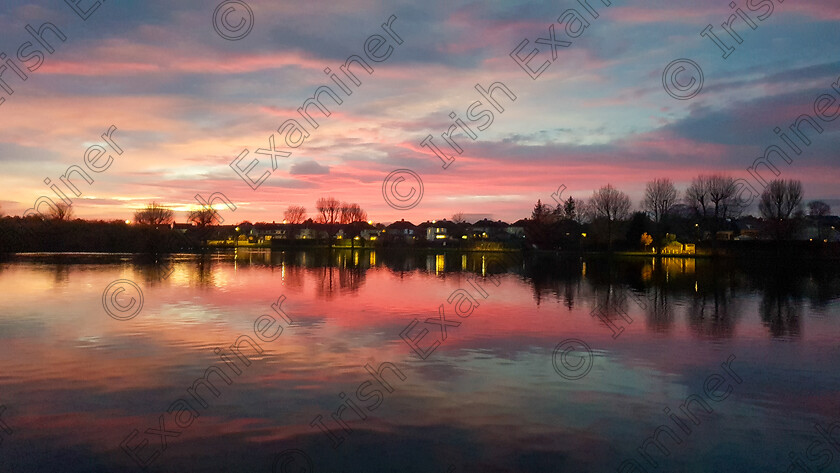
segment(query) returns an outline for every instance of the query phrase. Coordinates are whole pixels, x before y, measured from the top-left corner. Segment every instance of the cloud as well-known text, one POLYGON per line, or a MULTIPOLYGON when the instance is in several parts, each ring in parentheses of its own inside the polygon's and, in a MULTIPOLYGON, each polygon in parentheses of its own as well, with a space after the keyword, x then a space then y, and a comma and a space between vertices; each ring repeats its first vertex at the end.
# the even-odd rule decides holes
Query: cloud
POLYGON ((327 166, 323 166, 314 161, 305 161, 300 163, 296 163, 292 165, 289 174, 294 175, 322 175, 330 173, 330 168, 327 166))

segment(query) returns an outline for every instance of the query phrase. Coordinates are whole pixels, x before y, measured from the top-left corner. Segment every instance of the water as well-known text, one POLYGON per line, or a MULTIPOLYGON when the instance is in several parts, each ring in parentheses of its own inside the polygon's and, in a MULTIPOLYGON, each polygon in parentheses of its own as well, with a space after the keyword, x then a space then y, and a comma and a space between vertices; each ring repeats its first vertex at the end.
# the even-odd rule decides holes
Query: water
POLYGON ((834 264, 729 261, 578 258, 527 260, 488 254, 388 254, 380 252, 239 252, 235 255, 178 258, 171 268, 144 264, 128 256, 77 255, 60 258, 32 255, 0 264, 0 406, 0 472, 115 472, 130 471, 173 472, 519 472, 722 472, 787 471, 795 459, 814 471, 840 465, 840 451, 822 440, 815 423, 840 442, 840 410, 838 356, 840 274, 834 264), (114 318, 103 309, 103 292, 114 280, 132 280, 143 293, 142 309, 132 319, 131 291, 115 295, 114 318), (218 397, 205 385, 195 391, 207 407, 187 391, 212 366, 230 380, 211 374, 218 397), (245 334, 263 351, 241 344, 242 360, 228 347, 245 334), (364 368, 380 369, 392 393, 364 368), (272 307, 280 296, 291 326, 272 307), (344 404, 340 417, 348 431, 331 417, 344 404), (222 348, 229 365, 213 349, 222 348), (417 340, 415 352, 404 339, 417 340), (459 299, 446 302, 460 288, 459 299))

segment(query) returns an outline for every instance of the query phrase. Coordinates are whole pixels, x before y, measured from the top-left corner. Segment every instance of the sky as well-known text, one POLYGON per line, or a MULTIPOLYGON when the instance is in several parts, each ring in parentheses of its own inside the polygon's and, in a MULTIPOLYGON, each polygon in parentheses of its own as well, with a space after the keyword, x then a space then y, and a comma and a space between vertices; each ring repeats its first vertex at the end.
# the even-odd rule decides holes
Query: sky
POLYGON ((281 221, 288 205, 302 205, 314 217, 316 198, 328 196, 360 204, 374 221, 442 219, 460 211, 470 219, 488 218, 512 221, 528 216, 537 199, 554 204, 556 196, 584 198, 608 182, 628 194, 638 209, 646 181, 667 176, 682 191, 698 173, 723 173, 748 183, 757 194, 775 173, 764 166, 755 178, 747 169, 772 145, 786 151, 790 164, 778 155, 771 158, 781 178, 802 180, 806 200, 820 199, 840 208, 837 112, 840 101, 840 3, 825 1, 736 0, 734 9, 727 1, 666 0, 661 1, 597 0, 457 2, 285 1, 43 0, 0 4, 0 126, 0 212, 21 216, 42 196, 58 201, 53 184, 72 202, 77 218, 129 219, 137 209, 154 200, 175 209, 177 222, 215 193, 232 204, 215 203, 226 222, 281 221), (328 116, 311 103, 305 110, 314 126, 297 109, 325 85, 342 103, 322 92, 318 97, 328 116), (59 180, 72 165, 87 172, 90 184, 78 173, 68 175, 79 196, 59 180), (475 88, 503 85, 516 99, 497 89, 488 101, 475 88), (799 136, 788 127, 806 113, 822 132, 800 121, 799 136), (48 21, 67 39, 45 30, 39 40, 32 35, 48 21), (357 61, 341 72, 346 60, 354 54, 367 63, 370 73, 357 61), (440 135, 453 128, 454 148, 440 135), (779 126, 799 153, 773 131, 779 126), (427 136, 447 159, 437 158, 427 136), (101 137, 111 128, 110 143, 101 137))

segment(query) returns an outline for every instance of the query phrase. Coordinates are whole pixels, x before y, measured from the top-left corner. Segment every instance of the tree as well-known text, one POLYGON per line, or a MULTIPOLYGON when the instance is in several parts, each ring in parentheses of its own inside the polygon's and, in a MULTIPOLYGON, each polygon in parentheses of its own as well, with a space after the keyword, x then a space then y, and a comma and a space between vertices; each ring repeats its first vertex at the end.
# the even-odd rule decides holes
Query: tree
POLYGON ((814 217, 824 217, 829 216, 831 211, 830 206, 826 203, 822 201, 810 201, 808 204, 809 216, 814 217))
POLYGON ((643 233, 640 240, 641 244, 644 246, 646 252, 647 251, 647 247, 651 245, 653 241, 653 238, 647 233, 643 233))
MULTIPOLYGON (((671 212, 678 199, 678 193, 672 181, 666 178, 651 180, 646 185, 645 196, 642 202, 642 206, 653 219, 656 239, 656 241, 660 241, 664 230, 663 222, 671 212)), ((662 245, 656 245, 657 250, 661 250, 662 245)))
POLYGON ((539 199, 532 212, 531 219, 534 223, 539 224, 549 224, 552 220, 552 211, 549 205, 544 204, 543 205, 539 199))
POLYGON ((808 211, 809 215, 816 223, 818 233, 818 237, 821 241, 823 238, 823 218, 829 216, 831 211, 830 206, 826 203, 822 201, 812 201, 808 203, 808 211))
POLYGON ((608 248, 611 249, 614 223, 625 219, 628 217, 631 205, 630 198, 624 193, 614 188, 612 185, 608 184, 594 192, 590 201, 590 210, 594 219, 602 219, 606 221, 607 231, 607 240, 608 248))
POLYGON ((727 176, 717 174, 708 176, 708 190, 709 199, 714 207, 714 217, 716 221, 739 215, 741 210, 737 195, 737 186, 734 178, 727 176))
POLYGON ((777 180, 770 182, 761 194, 759 205, 759 211, 775 230, 777 239, 790 238, 795 228, 795 221, 801 214, 801 204, 803 195, 801 182, 797 180, 777 180))
POLYGON ((134 216, 135 222, 139 224, 158 225, 171 224, 174 219, 174 213, 175 212, 155 202, 150 203, 144 208, 135 212, 134 216))
POLYGON ((332 197, 318 198, 316 204, 316 208, 319 214, 317 220, 319 223, 334 224, 338 222, 341 208, 341 203, 336 199, 332 197))
POLYGON ((743 211, 743 206, 737 195, 738 188, 734 178, 719 174, 701 175, 694 179, 686 191, 685 202, 694 209, 697 216, 704 221, 711 219, 712 232, 716 232, 721 222, 728 218, 737 217, 743 211))
POLYGON ((202 228, 215 223, 217 218, 217 214, 215 210, 210 207, 203 207, 203 208, 196 210, 191 211, 188 217, 188 221, 191 222, 197 226, 202 228))
POLYGON ((563 204, 563 217, 568 220, 576 220, 577 216, 577 206, 576 202, 573 197, 570 196, 563 204))
POLYGON ((73 210, 72 206, 62 201, 55 204, 55 206, 50 206, 50 218, 57 221, 69 221, 73 216, 73 210))
POLYGON ((678 197, 678 193, 672 181, 666 178, 651 180, 646 185, 645 196, 642 203, 642 207, 650 214, 655 223, 661 223, 664 218, 670 213, 677 201, 678 197))
POLYGON ((289 223, 294 224, 299 224, 303 223, 306 219, 306 210, 303 206, 293 205, 287 208, 284 213, 284 220, 289 223))
POLYGON ((339 209, 339 223, 346 224, 363 221, 367 221, 367 214, 357 203, 341 203, 339 209))
POLYGON ((460 212, 456 213, 451 216, 451 220, 453 223, 460 224, 466 223, 466 220, 464 215, 463 212, 460 212))
POLYGON ((704 219, 708 216, 709 194, 709 185, 707 176, 702 175, 693 179, 690 185, 687 189, 684 197, 685 203, 693 209, 698 217, 704 219))

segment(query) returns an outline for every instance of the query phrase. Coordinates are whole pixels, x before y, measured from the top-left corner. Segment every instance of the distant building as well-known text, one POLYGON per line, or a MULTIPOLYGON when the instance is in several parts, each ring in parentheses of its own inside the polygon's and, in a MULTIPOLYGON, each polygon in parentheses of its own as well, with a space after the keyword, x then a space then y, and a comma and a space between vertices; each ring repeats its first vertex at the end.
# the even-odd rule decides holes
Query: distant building
POLYGON ((392 241, 400 241, 409 242, 414 240, 416 236, 417 227, 410 222, 407 222, 403 219, 388 225, 385 229, 386 238, 392 241))

